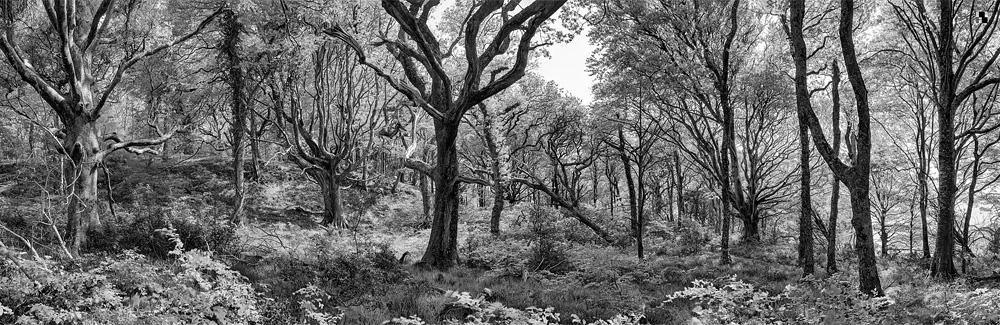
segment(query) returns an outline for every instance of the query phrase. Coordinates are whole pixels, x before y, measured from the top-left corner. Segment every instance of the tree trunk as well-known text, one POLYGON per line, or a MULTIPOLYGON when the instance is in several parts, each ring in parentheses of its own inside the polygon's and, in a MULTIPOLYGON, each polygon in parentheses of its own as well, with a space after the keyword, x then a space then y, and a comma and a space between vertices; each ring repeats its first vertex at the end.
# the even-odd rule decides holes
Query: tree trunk
MULTIPOLYGON (((830 213, 829 211, 827 230, 827 262, 826 269, 828 274, 832 274, 838 272, 836 256, 837 248, 837 226, 839 215, 840 180, 836 173, 833 173, 833 181, 831 194, 830 213)), ((832 122, 832 144, 834 152, 839 156, 841 139, 840 124, 840 98, 839 94, 840 74, 839 66, 835 60, 832 67, 832 74, 833 78, 831 87, 831 94, 833 103, 832 122)))
POLYGON ((956 164, 954 118, 953 109, 943 107, 938 110, 940 131, 939 136, 938 156, 939 182, 938 201, 939 213, 937 231, 937 239, 935 247, 934 266, 932 270, 932 276, 950 280, 958 276, 954 264, 954 253, 955 239, 954 235, 955 223, 955 201, 957 193, 956 178, 956 164))
POLYGON ((681 163, 678 152, 676 149, 673 153, 675 163, 676 185, 676 194, 677 216, 676 221, 679 225, 681 221, 680 221, 685 212, 683 195, 684 185, 684 180, 681 163))
POLYGON ((422 204, 422 212, 424 219, 424 223, 425 227, 430 225, 430 215, 432 194, 427 180, 428 177, 422 174, 421 174, 416 176, 418 177, 422 204))
POLYGON ((886 257, 888 254, 888 233, 886 225, 886 217, 887 211, 882 211, 882 216, 881 214, 882 221, 880 224, 880 232, 879 230, 881 245, 881 256, 886 257))
POLYGON ((955 143, 955 113, 958 107, 956 92, 961 76, 956 76, 953 66, 953 53, 955 49, 954 28, 954 8, 951 0, 938 0, 939 12, 937 53, 938 91, 937 101, 939 126, 938 165, 939 177, 938 204, 939 212, 934 261, 932 271, 932 276, 948 280, 954 279, 957 275, 954 263, 955 202, 957 194, 956 178, 957 179, 955 143))
POLYGON ((500 233, 500 223, 501 217, 504 207, 504 187, 502 183, 498 181, 495 181, 493 187, 494 194, 493 201, 493 205, 491 211, 490 228, 490 232, 495 235, 500 233))
POLYGON ((803 276, 812 275, 814 271, 813 228, 813 221, 811 205, 811 183, 809 136, 808 126, 805 120, 804 112, 800 109, 798 113, 799 121, 800 163, 800 205, 799 226, 798 253, 799 263, 802 268, 803 276))
POLYGON ((250 123, 250 131, 252 135, 249 140, 251 155, 251 168, 248 179, 254 182, 260 180, 260 154, 257 130, 257 121, 252 114, 247 114, 245 112, 250 123))
POLYGON ((342 199, 340 185, 332 171, 318 172, 315 179, 320 185, 324 203, 324 214, 322 224, 339 228, 343 227, 346 228, 347 224, 343 214, 342 199))
POLYGON ((227 80, 231 89, 231 105, 233 120, 231 125, 233 166, 233 180, 235 192, 234 199, 234 209, 231 217, 233 222, 238 225, 245 225, 247 221, 244 211, 245 200, 244 173, 244 140, 246 133, 246 127, 245 123, 247 116, 244 89, 244 81, 242 69, 242 60, 239 55, 241 25, 235 12, 229 11, 224 14, 223 25, 223 43, 222 50, 227 62, 228 76, 227 80))
POLYGON ((72 255, 78 254, 87 243, 89 231, 104 231, 97 208, 99 204, 98 193, 98 166, 100 162, 96 154, 99 150, 99 140, 97 135, 96 124, 85 117, 76 117, 73 123, 67 126, 63 146, 68 152, 72 162, 66 166, 66 181, 70 186, 69 204, 67 208, 67 225, 66 234, 72 255))
MULTIPOLYGON (((854 186, 849 186, 851 194, 852 214, 852 224, 855 229, 855 249, 858 257, 860 288, 862 292, 869 293, 873 293, 880 296, 883 294, 878 273, 871 225, 870 212, 870 201, 867 184, 864 187, 859 184, 851 184, 854 186), (869 218, 864 218, 864 216, 869 216, 869 218)), ((865 180, 855 180, 867 183, 867 177, 865 180)))
POLYGON ((619 125, 618 131, 619 143, 619 157, 623 164, 628 192, 630 223, 631 232, 632 236, 636 242, 637 248, 637 257, 643 259, 643 252, 640 222, 638 212, 636 186, 632 173, 632 165, 630 160, 625 151, 626 142, 623 133, 622 129, 619 125))
POLYGON ((747 244, 757 243, 761 241, 760 230, 760 221, 759 217, 753 215, 753 212, 747 215, 740 218, 742 222, 743 227, 743 231, 742 235, 741 242, 747 244))
POLYGON ((921 161, 922 165, 918 175, 919 181, 918 187, 919 199, 919 210, 921 225, 922 251, 923 255, 921 256, 926 260, 930 260, 931 256, 929 244, 928 211, 929 195, 928 180, 927 178, 928 174, 926 166, 928 162, 924 161, 921 161))
POLYGON ((437 151, 435 168, 433 172, 435 185, 434 204, 429 242, 420 264, 438 269, 445 270, 454 266, 458 263, 457 240, 457 232, 460 203, 459 201, 460 187, 458 179, 459 173, 458 155, 456 141, 459 125, 458 118, 454 121, 447 121, 435 120, 436 147, 437 151))

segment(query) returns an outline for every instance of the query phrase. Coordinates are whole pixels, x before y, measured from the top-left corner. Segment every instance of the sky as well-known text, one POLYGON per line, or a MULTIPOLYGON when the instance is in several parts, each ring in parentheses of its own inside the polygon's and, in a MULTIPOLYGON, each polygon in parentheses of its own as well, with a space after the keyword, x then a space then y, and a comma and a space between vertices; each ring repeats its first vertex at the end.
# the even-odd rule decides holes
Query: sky
POLYGON ((546 79, 555 81, 559 86, 580 99, 583 104, 589 104, 593 98, 591 88, 595 80, 586 70, 586 60, 596 47, 590 43, 586 33, 574 37, 573 42, 549 45, 550 58, 542 58, 539 62, 537 72, 546 79))

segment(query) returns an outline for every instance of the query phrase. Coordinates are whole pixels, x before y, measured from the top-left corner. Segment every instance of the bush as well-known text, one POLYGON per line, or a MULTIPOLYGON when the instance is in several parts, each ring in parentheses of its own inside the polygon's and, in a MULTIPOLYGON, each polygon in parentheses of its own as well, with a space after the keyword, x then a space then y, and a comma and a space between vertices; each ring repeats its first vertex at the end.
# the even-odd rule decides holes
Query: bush
MULTIPOLYGON (((462 319, 445 319, 443 324, 485 325, 490 324, 560 324, 562 316, 551 307, 546 308, 528 307, 521 309, 508 307, 498 302, 491 302, 487 297, 492 293, 488 291, 475 297, 467 292, 448 292, 448 296, 453 300, 448 305, 456 308, 460 308, 470 313, 462 319)), ((572 324, 593 325, 633 325, 642 323, 643 316, 633 314, 629 315, 618 315, 607 320, 599 320, 589 323, 585 322, 575 315, 570 315, 568 319, 572 324)), ((386 324, 411 325, 419 325, 426 324, 420 317, 414 316, 394 318, 386 324)))
POLYGON ((668 297, 668 302, 677 299, 688 299, 699 302, 692 312, 696 315, 695 320, 703 324, 742 324, 803 323, 808 324, 831 323, 863 324, 968 323, 983 324, 1000 322, 1000 317, 994 311, 1000 307, 1000 289, 970 289, 961 285, 901 286, 890 288, 883 297, 871 297, 856 289, 856 280, 839 274, 825 279, 807 277, 776 295, 771 295, 733 277, 721 279, 721 286, 709 281, 695 280, 693 285, 668 297))
MULTIPOLYGON (((211 253, 199 250, 183 251, 178 244, 172 252, 178 258, 174 264, 157 265, 142 255, 127 251, 115 256, 100 257, 90 260, 81 261, 84 267, 49 259, 33 260, 20 259, 15 252, 7 251, 0 252, 5 255, 0 272, 0 323, 37 324, 82 323, 86 324, 187 323, 201 324, 210 322, 244 324, 258 321, 260 316, 257 306, 260 297, 243 277, 212 257, 211 253)), ((166 231, 174 243, 181 243, 176 235, 166 231)))
POLYGON ((169 253, 174 247, 173 241, 157 230, 161 229, 172 228, 177 236, 185 243, 185 249, 195 249, 207 251, 224 252, 230 251, 237 240, 236 229, 226 220, 215 220, 215 217, 201 216, 176 217, 173 213, 164 209, 155 209, 147 214, 132 216, 121 227, 111 224, 107 225, 108 229, 103 233, 95 233, 90 236, 89 248, 101 251, 106 251, 116 253, 126 250, 134 250, 143 255, 162 259, 169 257, 169 253))

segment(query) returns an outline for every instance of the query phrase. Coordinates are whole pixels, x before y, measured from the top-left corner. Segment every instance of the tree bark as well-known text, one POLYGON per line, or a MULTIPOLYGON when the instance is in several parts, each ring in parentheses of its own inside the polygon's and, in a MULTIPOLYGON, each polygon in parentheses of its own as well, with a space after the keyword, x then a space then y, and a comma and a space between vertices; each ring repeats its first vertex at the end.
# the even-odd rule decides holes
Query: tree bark
MULTIPOLYGON (((855 230, 855 248, 858 256, 859 268, 859 277, 861 290, 866 293, 870 293, 874 292, 877 295, 883 295, 878 274, 871 223, 870 219, 853 217, 851 221, 855 230)), ((870 199, 868 195, 868 188, 860 186, 850 186, 851 193, 852 213, 856 216, 865 214, 870 215, 870 199)))
POLYGON ((430 215, 432 195, 431 191, 429 187, 427 176, 422 174, 418 175, 419 183, 422 205, 422 215, 423 213, 425 227, 430 225, 430 215))
POLYGON ((435 168, 433 172, 435 188, 434 202, 429 243, 425 253, 420 261, 422 265, 439 269, 449 269, 458 263, 457 240, 458 215, 460 206, 459 197, 460 192, 458 155, 456 143, 459 124, 457 119, 453 121, 434 120, 437 152, 435 168))
POLYGON ((246 114, 250 124, 250 131, 253 135, 249 138, 251 155, 251 167, 248 179, 254 182, 259 181, 260 177, 260 153, 257 129, 257 121, 253 114, 246 114))
POLYGON ((242 69, 242 59, 238 53, 241 41, 240 36, 242 25, 236 13, 228 10, 223 16, 223 43, 222 50, 227 62, 227 79, 231 92, 231 106, 233 118, 231 126, 232 146, 233 185, 235 190, 234 199, 234 208, 231 219, 236 225, 245 225, 247 221, 245 211, 244 160, 244 140, 246 133, 246 127, 245 122, 247 117, 244 84, 244 75, 242 69))
POLYGON ((799 226, 798 251, 799 264, 802 266, 803 277, 814 273, 813 230, 813 221, 811 203, 810 159, 809 136, 808 126, 804 116, 804 112, 800 109, 798 113, 799 121, 800 164, 800 203, 799 226))
POLYGON ((954 112, 952 108, 941 108, 938 110, 939 128, 938 164, 939 176, 938 207, 939 207, 937 231, 937 238, 932 272, 932 276, 948 280, 954 279, 957 275, 957 271, 954 265, 954 253, 955 239, 954 235, 955 223, 955 213, 954 209, 957 192, 956 177, 957 179, 955 145, 954 112))
MULTIPOLYGON (((832 176, 833 180, 831 195, 830 212, 829 211, 827 230, 827 262, 826 269, 828 274, 832 274, 838 272, 836 256, 837 248, 837 226, 839 215, 840 180, 835 172, 832 176)), ((840 123, 840 97, 839 93, 840 75, 839 65, 835 60, 832 65, 832 78, 831 93, 833 105, 832 110, 832 133, 833 151, 839 158, 841 140, 840 123)))
POLYGON ((317 171, 313 177, 320 186, 324 204, 324 212, 322 224, 339 228, 348 226, 343 215, 343 209, 340 185, 335 176, 335 172, 329 171, 317 171))
POLYGON ((679 225, 681 218, 685 212, 683 195, 684 189, 684 180, 680 158, 678 152, 676 149, 673 153, 675 164, 674 164, 676 176, 676 198, 677 212, 678 210, 676 221, 679 225))
POLYGON ((68 148, 71 163, 67 165, 66 182, 72 187, 69 196, 69 204, 67 208, 67 228, 66 233, 70 251, 75 255, 79 253, 88 241, 88 232, 104 230, 97 209, 99 205, 98 190, 98 167, 100 163, 98 155, 99 147, 96 124, 85 117, 81 116, 74 119, 66 128, 66 134, 64 139, 63 148, 68 148))
POLYGON ((761 239, 760 230, 760 218, 751 214, 740 218, 742 222, 743 227, 743 231, 741 241, 743 243, 749 244, 754 243, 759 243, 761 239))
POLYGON ((490 232, 495 235, 500 233, 500 225, 501 217, 504 207, 505 202, 504 199, 504 184, 499 181, 495 181, 493 185, 493 191, 494 195, 493 200, 493 205, 491 209, 490 232))

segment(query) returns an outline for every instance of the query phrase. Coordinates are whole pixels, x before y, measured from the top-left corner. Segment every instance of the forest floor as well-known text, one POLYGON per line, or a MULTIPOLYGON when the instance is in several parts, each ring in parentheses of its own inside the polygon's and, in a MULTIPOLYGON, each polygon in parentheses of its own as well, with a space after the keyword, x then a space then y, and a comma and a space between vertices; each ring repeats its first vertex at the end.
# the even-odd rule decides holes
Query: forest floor
MULTIPOLYGON (((281 164, 265 166, 261 179, 249 186, 248 212, 252 223, 233 232, 226 222, 233 198, 228 160, 204 158, 183 161, 125 157, 109 161, 111 191, 116 211, 109 219, 109 235, 92 240, 92 249, 109 254, 128 249, 153 257, 169 260, 168 250, 174 246, 156 229, 173 228, 187 247, 214 251, 216 257, 245 277, 271 303, 258 307, 268 320, 309 318, 300 308, 302 287, 320 287, 327 306, 343 313, 342 324, 380 324, 390 319, 415 315, 432 323, 454 316, 448 306, 455 301, 454 293, 465 292, 518 309, 551 307, 568 324, 574 315, 589 322, 622 314, 643 314, 650 324, 688 324, 695 302, 684 298, 667 301, 669 296, 700 278, 724 285, 734 277, 774 296, 799 279, 792 243, 767 242, 754 245, 735 245, 732 265, 719 266, 717 236, 702 225, 651 220, 646 241, 646 259, 636 259, 634 246, 602 244, 587 228, 549 208, 522 202, 504 210, 501 236, 488 235, 488 208, 464 206, 459 231, 461 265, 446 272, 413 268, 412 263, 420 258, 428 238, 418 190, 410 184, 400 184, 394 193, 381 197, 363 211, 347 209, 348 230, 320 226, 321 199, 317 187, 292 167, 281 164)), ((59 221, 58 170, 38 164, 7 164, 0 165, 0 222, 53 251, 52 236, 46 215, 59 221)), ((595 214, 594 218, 620 239, 626 236, 627 217, 595 214)), ((916 269, 912 265, 883 272, 890 287, 913 279, 897 275, 916 269)), ((16 239, 4 233, 0 239, 9 244, 16 239)), ((840 266, 850 277, 849 261, 840 266)))

